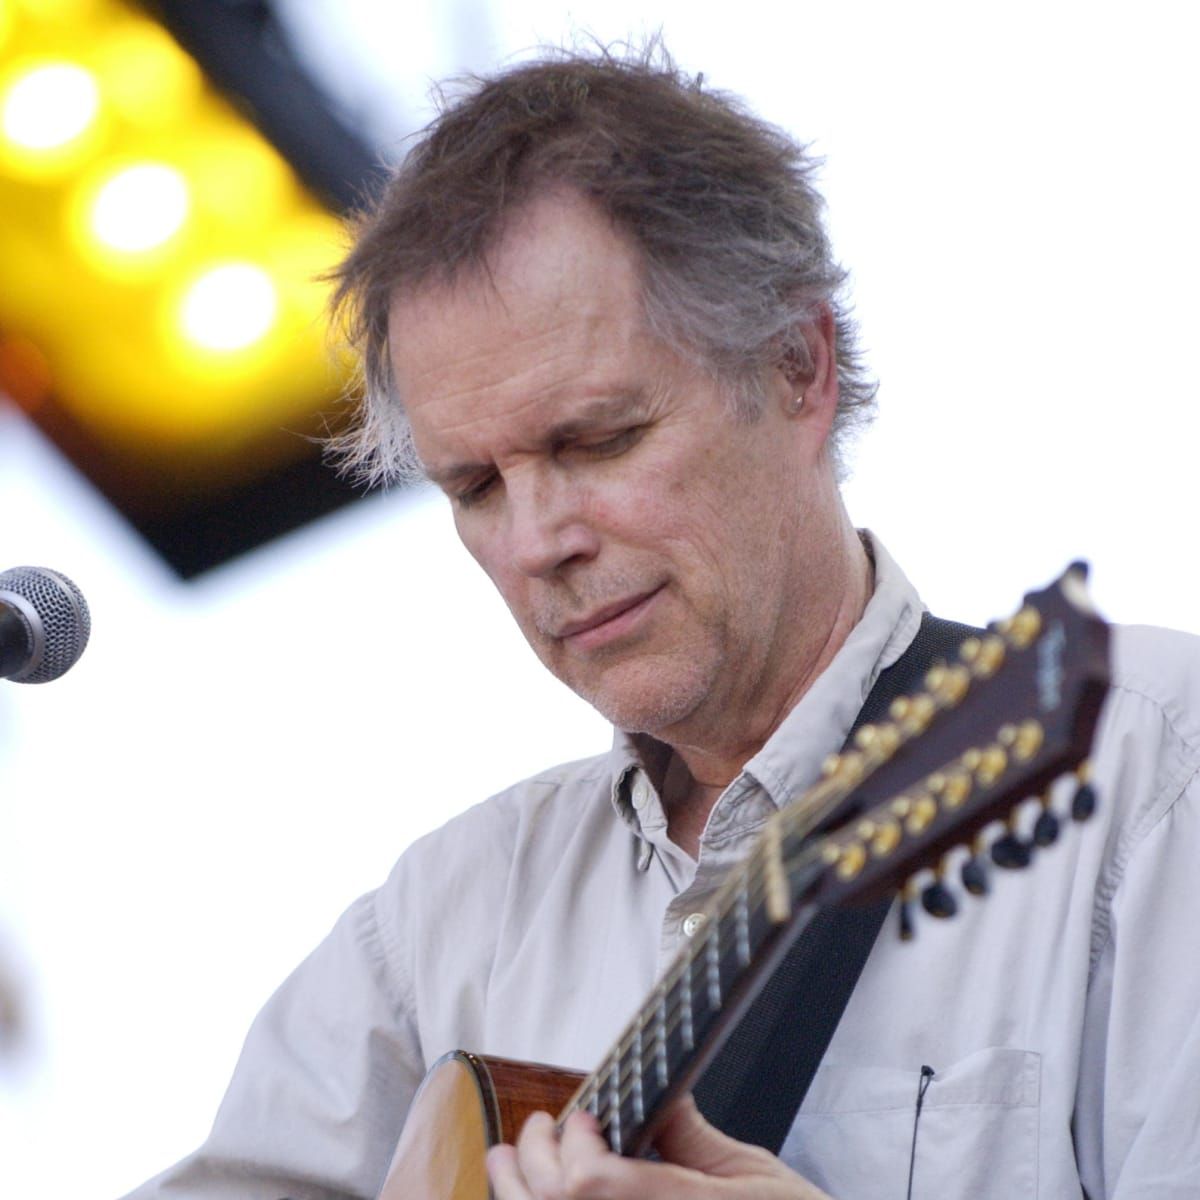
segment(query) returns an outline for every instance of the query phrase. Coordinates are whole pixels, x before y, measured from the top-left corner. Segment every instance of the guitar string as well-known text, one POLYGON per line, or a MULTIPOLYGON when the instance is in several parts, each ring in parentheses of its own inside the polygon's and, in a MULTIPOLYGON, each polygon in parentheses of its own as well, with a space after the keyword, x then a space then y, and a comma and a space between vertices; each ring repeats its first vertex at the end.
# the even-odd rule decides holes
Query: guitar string
MULTIPOLYGON (((674 1033, 681 1032, 682 990, 685 975, 690 985, 694 980, 693 968, 698 956, 693 942, 680 955, 656 985, 649 1000, 641 1007, 615 1046, 581 1089, 570 1107, 588 1107, 589 1095, 601 1101, 595 1114, 601 1121, 608 1106, 602 1098, 614 1069, 621 1066, 621 1085, 627 1080, 624 1068, 628 1062, 628 1053, 636 1044, 641 1032, 643 1044, 648 1039, 654 1047, 653 1054, 659 1054, 674 1033), (664 1002, 672 1006, 663 1012, 664 1002)), ((756 907, 765 892, 765 882, 760 887, 761 877, 750 879, 752 864, 748 862, 737 874, 746 876, 748 902, 756 907)), ((704 943, 711 939, 713 928, 720 937, 722 913, 718 912, 710 921, 704 943)), ((629 1095, 622 1085, 621 1097, 622 1103, 629 1095)), ((630 1067, 629 1079, 637 1075, 630 1067)), ((645 1075, 644 1061, 641 1074, 645 1075)))
MULTIPOLYGON (((648 1002, 641 1007, 600 1066, 581 1086, 565 1112, 587 1107, 606 1128, 608 1118, 619 1115, 619 1108, 645 1076, 644 1062, 639 1076, 628 1059, 628 1053, 647 1030, 658 1027, 651 1035, 654 1041, 665 1043, 685 1025, 682 981, 686 973, 690 987, 695 981, 694 967, 702 952, 706 954, 715 929, 718 942, 718 958, 730 947, 728 939, 723 940, 725 922, 744 888, 751 916, 760 912, 761 902, 771 886, 771 865, 767 860, 768 838, 760 834, 749 856, 729 874, 714 896, 706 937, 687 946, 659 980, 648 1002), (618 1081, 616 1106, 610 1100, 614 1072, 618 1081), (660 1011, 663 999, 673 1003, 664 1018, 660 1011)), ((852 789, 825 779, 768 818, 781 826, 779 845, 781 850, 798 835, 802 840, 819 821, 827 817, 852 789)), ((801 845, 799 853, 779 858, 785 879, 798 863, 815 862, 817 855, 812 845, 801 845)), ((725 998, 709 1014, 716 1017, 725 998)), ((738 935, 736 928, 733 935, 735 953, 738 935)), ((787 904, 791 917, 790 888, 787 904)))
MULTIPOLYGON (((656 986, 649 1001, 640 1008, 599 1067, 586 1080, 564 1110, 568 1113, 597 1101, 596 1114, 599 1119, 609 1106, 600 1098, 609 1087, 608 1080, 619 1062, 623 1064, 640 1033, 657 1024, 664 1041, 681 1028, 683 1004, 672 1006, 664 1020, 659 1011, 663 998, 673 1001, 682 994, 679 986, 686 972, 691 983, 695 977, 692 968, 711 936, 710 932, 702 942, 689 945, 668 968, 656 986)), ((779 858, 785 879, 798 860, 814 861, 816 856, 811 846, 805 846, 802 841, 853 789, 832 779, 823 779, 793 801, 784 804, 769 819, 780 827, 778 845, 781 850, 799 837, 802 843, 799 854, 779 858)), ((745 889, 751 914, 759 912, 760 903, 771 886, 771 866, 766 860, 768 838, 761 833, 747 858, 728 875, 713 897, 709 929, 716 929, 720 939, 724 920, 735 906, 739 893, 745 889)), ((868 762, 868 775, 879 763, 868 762)), ((621 1091, 621 1102, 630 1095, 628 1090, 621 1091)), ((730 947, 721 944, 718 955, 730 947)), ((620 1071, 621 1082, 625 1080, 625 1071, 620 1071)), ((787 902, 791 916, 791 896, 787 902)))
MULTIPOLYGON (((682 998, 693 989, 697 978, 694 969, 702 954, 709 959, 715 934, 718 959, 731 947, 737 952, 738 931, 726 938, 723 918, 728 916, 731 908, 716 910, 709 921, 706 936, 690 944, 652 993, 652 1001, 644 1005, 616 1046, 580 1090, 577 1100, 571 1107, 588 1107, 607 1128, 607 1117, 618 1115, 620 1108, 644 1080, 646 1073, 644 1060, 638 1055, 638 1071, 628 1057, 640 1038, 644 1045, 648 1031, 657 1051, 677 1032, 683 1033, 685 1003, 682 998), (661 1000, 678 1001, 667 1012, 664 1020, 660 1014, 661 1000), (589 1096, 597 1101, 595 1110, 590 1108, 589 1096), (617 1089, 612 1088, 614 1073, 617 1077, 617 1089)), ((764 874, 749 879, 752 863, 748 860, 744 868, 737 870, 730 883, 745 875, 746 904, 753 916, 769 886, 764 874)), ((724 1004, 724 996, 714 1007, 710 993, 709 1019, 718 1015, 724 1004)), ((735 897, 743 889, 740 885, 730 890, 735 897)), ((759 856, 752 851, 751 859, 759 856)))
MULTIPOLYGON (((619 1108, 645 1076, 644 1062, 640 1074, 629 1061, 628 1052, 649 1029, 654 1042, 665 1042, 685 1024, 682 981, 687 975, 689 990, 696 980, 694 968, 702 953, 706 955, 715 930, 720 958, 731 946, 723 928, 743 889, 751 918, 765 906, 761 903, 771 887, 771 865, 767 860, 768 839, 761 834, 747 859, 730 873, 715 895, 705 937, 687 946, 656 985, 649 1002, 643 1005, 598 1068, 581 1087, 566 1111, 587 1107, 607 1127, 606 1116, 619 1116, 619 1108), (613 1073, 618 1076, 617 1103, 611 1102, 613 1073), (662 999, 673 1003, 664 1020, 660 1012, 662 999)), ((787 804, 770 817, 782 827, 779 844, 781 849, 798 835, 802 838, 848 794, 850 789, 823 781, 794 802, 787 804), (825 802, 814 813, 817 801, 825 802)), ((799 864, 816 862, 815 847, 802 845, 799 853, 781 857, 780 864, 785 876, 799 864)), ((715 1017, 723 1006, 724 996, 720 1004, 710 1007, 710 1017, 715 1017)), ((735 927, 732 938, 736 954, 738 935, 735 927)), ((789 887, 788 904, 790 918, 792 910, 789 887)))

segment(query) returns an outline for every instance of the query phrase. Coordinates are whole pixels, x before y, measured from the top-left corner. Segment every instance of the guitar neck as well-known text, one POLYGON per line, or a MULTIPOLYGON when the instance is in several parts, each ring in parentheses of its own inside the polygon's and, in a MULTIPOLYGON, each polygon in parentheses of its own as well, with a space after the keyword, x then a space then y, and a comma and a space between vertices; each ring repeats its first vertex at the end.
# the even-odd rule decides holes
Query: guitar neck
POLYGON ((785 873, 781 846, 769 834, 723 885, 702 926, 662 978, 604 1061, 586 1080, 560 1117, 581 1108, 593 1113, 613 1150, 635 1156, 647 1150, 659 1118, 673 1099, 689 1090, 719 1050, 725 1037, 770 976, 779 959, 810 918, 812 907, 794 908, 793 899, 803 888, 806 875, 815 878, 822 868, 818 858, 811 859, 785 873))

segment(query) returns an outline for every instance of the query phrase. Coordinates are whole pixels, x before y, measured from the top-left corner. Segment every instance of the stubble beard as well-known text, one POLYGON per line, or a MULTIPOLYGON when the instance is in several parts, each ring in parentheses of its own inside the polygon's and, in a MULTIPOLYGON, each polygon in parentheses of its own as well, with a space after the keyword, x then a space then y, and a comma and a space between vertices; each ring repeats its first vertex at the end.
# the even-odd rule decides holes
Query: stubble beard
POLYGON ((723 667, 719 657, 697 653, 698 648, 686 644, 660 649, 614 651, 607 665, 600 656, 594 665, 580 664, 578 670, 547 663, 558 678, 620 730, 631 733, 644 733, 669 742, 673 732, 683 730, 705 706, 723 667))
POLYGON ((719 629, 711 628, 693 612, 659 614, 660 628, 651 631, 643 644, 620 645, 577 656, 551 634, 574 615, 599 606, 613 596, 636 594, 663 586, 657 581, 632 573, 607 575, 601 583, 589 577, 586 589, 574 588, 545 595, 524 634, 549 671, 614 725, 627 732, 661 737, 689 721, 704 705, 727 666, 726 643, 719 629))

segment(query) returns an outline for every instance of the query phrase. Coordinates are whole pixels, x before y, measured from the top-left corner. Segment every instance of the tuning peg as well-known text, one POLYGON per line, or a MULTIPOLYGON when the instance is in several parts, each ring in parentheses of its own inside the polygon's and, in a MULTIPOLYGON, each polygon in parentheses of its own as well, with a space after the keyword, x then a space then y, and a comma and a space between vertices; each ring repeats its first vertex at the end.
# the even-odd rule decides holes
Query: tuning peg
POLYGON ((1032 857, 1032 845, 1018 836, 1016 832, 1015 815, 1009 821, 1008 832, 992 844, 990 853, 993 863, 1004 869, 1023 869, 1030 864, 1032 857))
POLYGON ((1027 605, 1011 618, 999 623, 997 630, 1008 642, 1018 649, 1023 649, 1030 645, 1041 631, 1041 615, 1034 607, 1027 605))
POLYGON ((992 846, 990 851, 992 860, 997 866, 1007 870, 1023 869, 1030 864, 1032 857, 1031 847, 1014 834, 1010 833, 998 839, 992 846))
POLYGON ((857 731, 854 741, 858 749, 881 760, 891 757, 899 747, 902 741, 902 735, 899 725, 892 723, 882 723, 878 724, 866 724, 857 731))
POLYGON ((930 915, 942 919, 952 917, 958 912, 958 902, 952 891, 944 883, 944 863, 940 863, 935 872, 935 878, 923 891, 921 897, 922 906, 930 915))
POLYGON ((937 704, 933 696, 926 692, 907 697, 900 697, 893 701, 889 709, 889 716, 897 723, 903 735, 911 737, 922 733, 931 721, 937 709, 937 704))
POLYGON ((970 857, 963 864, 961 870, 961 877, 964 887, 969 894, 976 896, 984 896, 989 892, 990 888, 987 869, 982 856, 983 842, 980 837, 972 846, 970 857))
POLYGON ((1032 840, 1037 847, 1044 848, 1050 846, 1057 840, 1060 832, 1060 820, 1051 807, 1052 801, 1051 794, 1047 793, 1041 798, 1042 810, 1038 817, 1033 830, 1032 840))
POLYGON ((1072 818, 1078 822, 1085 821, 1093 815, 1098 801, 1094 787, 1090 781, 1090 765, 1086 762, 1078 768, 1076 775, 1078 785, 1072 799, 1071 812, 1072 818))
POLYGON ((978 678, 986 679, 995 673, 1003 662, 1006 646, 1003 639, 995 634, 989 634, 983 638, 969 638, 960 646, 959 659, 969 667, 972 674, 978 678))
POLYGON ((899 923, 899 936, 902 941, 911 941, 915 934, 915 929, 912 912, 912 904, 914 887, 910 879, 902 888, 899 897, 898 911, 899 923))

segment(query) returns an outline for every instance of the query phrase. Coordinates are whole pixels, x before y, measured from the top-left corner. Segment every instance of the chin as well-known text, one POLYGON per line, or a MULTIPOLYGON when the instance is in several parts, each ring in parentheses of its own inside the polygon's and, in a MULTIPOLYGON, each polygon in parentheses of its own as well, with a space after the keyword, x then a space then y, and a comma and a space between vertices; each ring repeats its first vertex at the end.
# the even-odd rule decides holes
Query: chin
POLYGON ((694 663, 682 669, 672 663, 673 669, 653 660, 639 662, 630 669, 607 673, 600 681, 563 680, 615 726, 627 732, 662 736, 664 732, 685 722, 702 704, 713 686, 709 674, 694 663))

